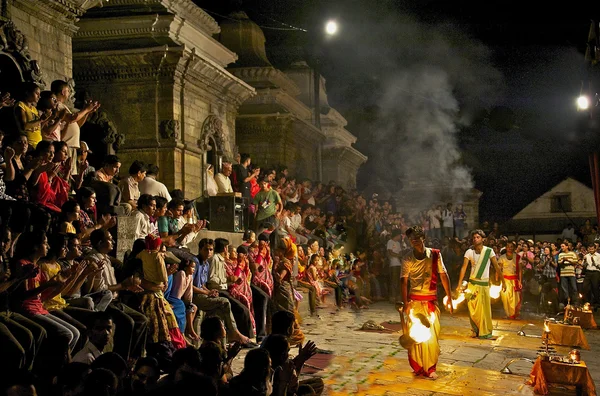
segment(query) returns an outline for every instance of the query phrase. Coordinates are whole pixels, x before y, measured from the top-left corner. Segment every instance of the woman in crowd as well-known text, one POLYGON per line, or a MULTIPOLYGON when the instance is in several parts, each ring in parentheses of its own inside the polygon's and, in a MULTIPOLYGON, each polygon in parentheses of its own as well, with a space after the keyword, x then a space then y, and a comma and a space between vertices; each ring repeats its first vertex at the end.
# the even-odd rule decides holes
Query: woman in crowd
POLYGON ((60 163, 52 162, 55 154, 55 149, 52 143, 48 141, 40 141, 33 154, 34 158, 33 160, 39 162, 40 166, 36 170, 30 179, 30 183, 33 187, 32 195, 34 202, 41 205, 56 214, 60 213, 60 207, 68 200, 68 190, 61 188, 63 184, 54 180, 60 178, 59 173, 60 163))
POLYGON ((231 296, 242 303, 248 309, 253 330, 253 334, 256 334, 256 327, 251 286, 251 274, 247 257, 247 250, 245 246, 240 246, 236 249, 233 245, 229 245, 229 251, 225 257, 226 263, 226 271, 228 278, 228 290, 231 296))
POLYGON ((192 303, 193 293, 193 275, 196 267, 195 262, 188 260, 182 260, 179 267, 179 271, 173 276, 173 286, 169 297, 176 299, 181 300, 185 307, 185 318, 182 325, 181 321, 178 318, 179 327, 182 332, 192 340, 198 340, 199 338, 194 329, 193 323, 197 313, 197 307, 192 303))
POLYGON ((163 292, 167 289, 168 277, 164 260, 164 254, 160 251, 162 243, 161 239, 149 234, 145 240, 146 248, 136 256, 142 261, 144 280, 148 283, 142 283, 146 293, 142 296, 141 309, 142 311, 150 321, 149 332, 150 343, 170 342, 176 349, 185 348, 186 344, 185 340, 179 328, 173 311, 171 307, 164 297, 163 292))
POLYGON ((80 209, 79 214, 79 218, 73 222, 77 233, 82 243, 87 244, 90 236, 93 231, 101 228, 110 229, 116 225, 116 217, 106 214, 98 218, 96 207, 96 193, 91 187, 82 187, 77 192, 77 202, 80 209))
POLYGON ((32 82, 25 82, 22 89, 23 95, 23 99, 15 104, 14 110, 16 122, 20 132, 26 135, 29 146, 33 149, 35 149, 38 143, 42 141, 42 125, 45 125, 48 120, 48 115, 44 114, 41 118, 36 106, 40 98, 41 91, 38 85, 32 82))
POLYGON ((16 301, 19 309, 24 315, 44 328, 48 335, 48 342, 44 344, 47 348, 44 356, 49 359, 44 363, 57 369, 67 362, 74 350, 80 337, 80 332, 76 327, 49 312, 44 306, 44 302, 59 294, 68 277, 69 273, 60 272, 50 280, 43 282, 44 277, 39 266, 40 260, 48 255, 48 240, 44 231, 35 228, 32 232, 23 234, 16 246, 14 258, 15 268, 18 276, 33 269, 38 274, 27 279, 23 284, 20 291, 20 298, 16 301))

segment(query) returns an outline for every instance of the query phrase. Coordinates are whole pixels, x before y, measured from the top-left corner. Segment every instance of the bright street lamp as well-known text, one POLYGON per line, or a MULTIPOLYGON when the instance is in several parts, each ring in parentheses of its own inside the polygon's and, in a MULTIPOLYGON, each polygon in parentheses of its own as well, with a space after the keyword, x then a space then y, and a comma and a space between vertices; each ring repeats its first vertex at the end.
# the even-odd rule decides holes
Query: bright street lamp
POLYGON ((338 29, 338 25, 336 21, 331 20, 327 22, 325 28, 325 32, 329 35, 334 35, 337 33, 338 29))
POLYGON ((587 97, 582 95, 577 100, 577 105, 578 109, 583 110, 587 110, 589 106, 589 101, 587 97))

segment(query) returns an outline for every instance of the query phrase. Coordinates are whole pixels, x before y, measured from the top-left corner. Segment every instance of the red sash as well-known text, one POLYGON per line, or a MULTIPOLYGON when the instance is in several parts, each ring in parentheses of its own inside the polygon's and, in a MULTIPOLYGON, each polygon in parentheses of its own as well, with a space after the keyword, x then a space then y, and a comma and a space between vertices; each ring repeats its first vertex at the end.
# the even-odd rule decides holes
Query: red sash
POLYGON ((438 263, 440 252, 438 249, 431 249, 432 255, 432 272, 430 286, 429 290, 432 291, 436 291, 437 289, 438 277, 439 277, 438 268, 438 263))

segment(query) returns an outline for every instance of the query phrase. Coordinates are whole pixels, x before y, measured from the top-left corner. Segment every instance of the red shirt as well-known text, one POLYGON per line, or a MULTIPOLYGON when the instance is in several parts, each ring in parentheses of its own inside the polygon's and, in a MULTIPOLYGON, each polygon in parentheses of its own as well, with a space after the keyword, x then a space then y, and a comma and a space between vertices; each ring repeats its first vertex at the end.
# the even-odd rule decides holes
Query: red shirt
MULTIPOLYGON (((26 299, 22 302, 21 307, 26 314, 35 315, 37 314, 46 315, 50 313, 44 308, 41 298, 41 294, 37 294, 26 299)), ((27 279, 24 283, 26 291, 32 290, 40 286, 43 280, 43 276, 41 270, 35 277, 27 279)), ((25 259, 18 260, 18 266, 22 266, 21 267, 34 264, 30 261, 25 259)))

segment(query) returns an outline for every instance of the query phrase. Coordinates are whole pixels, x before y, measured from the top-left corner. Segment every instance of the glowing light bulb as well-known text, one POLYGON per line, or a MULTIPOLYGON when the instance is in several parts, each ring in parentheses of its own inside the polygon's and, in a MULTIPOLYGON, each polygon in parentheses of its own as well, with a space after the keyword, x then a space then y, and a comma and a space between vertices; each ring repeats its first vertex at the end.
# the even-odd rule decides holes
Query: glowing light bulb
POLYGON ((325 32, 329 35, 334 35, 337 33, 338 29, 338 23, 332 20, 327 22, 325 28, 325 32))
POLYGON ((580 110, 584 110, 588 109, 589 105, 589 99, 585 96, 580 96, 577 100, 577 105, 580 110))

